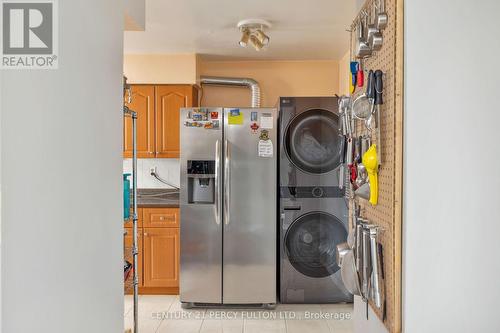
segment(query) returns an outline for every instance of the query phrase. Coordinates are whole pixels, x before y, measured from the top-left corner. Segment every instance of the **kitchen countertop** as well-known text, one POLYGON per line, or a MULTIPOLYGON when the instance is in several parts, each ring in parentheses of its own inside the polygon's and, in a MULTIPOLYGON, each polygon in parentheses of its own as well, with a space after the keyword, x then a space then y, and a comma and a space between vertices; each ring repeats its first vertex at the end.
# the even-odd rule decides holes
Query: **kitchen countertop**
POLYGON ((138 189, 138 202, 137 200, 138 207, 155 208, 179 208, 179 191, 172 189, 138 189))

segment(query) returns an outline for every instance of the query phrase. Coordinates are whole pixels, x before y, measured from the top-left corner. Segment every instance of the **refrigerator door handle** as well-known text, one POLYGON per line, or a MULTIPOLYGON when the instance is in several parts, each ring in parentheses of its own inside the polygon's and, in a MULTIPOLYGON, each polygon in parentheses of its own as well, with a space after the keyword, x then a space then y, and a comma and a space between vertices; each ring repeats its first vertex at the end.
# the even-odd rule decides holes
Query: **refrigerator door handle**
POLYGON ((220 179, 220 144, 221 144, 220 140, 217 140, 215 146, 215 177, 214 181, 215 193, 214 204, 215 202, 215 220, 217 225, 221 224, 220 223, 220 191, 219 187, 220 179))
POLYGON ((230 207, 229 203, 230 193, 230 171, 231 155, 230 144, 228 140, 226 139, 224 144, 225 148, 225 159, 224 182, 224 220, 227 226, 230 222, 230 207))

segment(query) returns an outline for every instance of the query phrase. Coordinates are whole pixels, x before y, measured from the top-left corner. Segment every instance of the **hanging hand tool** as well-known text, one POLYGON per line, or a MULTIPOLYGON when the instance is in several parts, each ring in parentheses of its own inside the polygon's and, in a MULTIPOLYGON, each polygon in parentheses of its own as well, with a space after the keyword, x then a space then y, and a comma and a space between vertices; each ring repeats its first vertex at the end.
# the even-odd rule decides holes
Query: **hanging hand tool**
POLYGON ((381 107, 380 107, 383 103, 383 72, 380 70, 376 70, 374 74, 375 82, 374 84, 375 88, 374 104, 376 107, 376 123, 377 129, 377 151, 378 155, 377 156, 379 165, 383 164, 381 156, 382 155, 381 138, 381 132, 380 113, 381 107))
POLYGON ((362 248, 363 252, 362 256, 363 256, 362 281, 363 299, 366 303, 366 317, 368 320, 368 302, 370 298, 371 280, 372 269, 371 265, 370 240, 370 232, 368 228, 363 228, 362 235, 362 240, 363 244, 362 248))
POLYGON ((344 169, 345 157, 346 151, 345 153, 346 147, 346 137, 347 136, 343 135, 340 138, 341 147, 340 148, 340 158, 339 177, 339 187, 342 191, 344 187, 344 181, 345 177, 344 175, 345 171, 344 169))
POLYGON ((366 95, 371 105, 370 116, 373 114, 375 97, 376 97, 375 86, 375 78, 374 71, 370 70, 368 74, 368 80, 366 90, 366 95))
POLYGON ((387 318, 386 297, 385 275, 385 273, 383 255, 383 246, 380 242, 378 245, 378 249, 379 261, 381 277, 382 301, 382 318, 384 322, 385 322, 387 318))
POLYGON ((370 227, 370 249, 372 266, 371 293, 371 298, 377 308, 381 309, 382 305, 381 295, 380 288, 380 280, 381 278, 379 270, 380 269, 378 261, 379 261, 378 248, 377 242, 378 234, 378 227, 370 227))
POLYGON ((346 162, 349 172, 349 179, 352 184, 355 185, 355 181, 357 176, 356 174, 356 170, 355 163, 353 156, 354 144, 354 139, 350 137, 347 140, 346 162))
POLYGON ((378 169, 377 150, 376 145, 372 145, 364 155, 363 155, 362 159, 368 173, 369 178, 370 190, 370 197, 369 201, 373 206, 377 205, 378 201, 378 169))
POLYGON ((358 62, 354 61, 351 61, 350 64, 350 70, 351 74, 350 83, 350 90, 351 94, 355 92, 357 81, 357 75, 359 67, 359 66, 358 62))
POLYGON ((360 59, 357 73, 357 77, 356 82, 357 82, 357 86, 361 88, 364 84, 364 74, 363 63, 363 59, 360 59))

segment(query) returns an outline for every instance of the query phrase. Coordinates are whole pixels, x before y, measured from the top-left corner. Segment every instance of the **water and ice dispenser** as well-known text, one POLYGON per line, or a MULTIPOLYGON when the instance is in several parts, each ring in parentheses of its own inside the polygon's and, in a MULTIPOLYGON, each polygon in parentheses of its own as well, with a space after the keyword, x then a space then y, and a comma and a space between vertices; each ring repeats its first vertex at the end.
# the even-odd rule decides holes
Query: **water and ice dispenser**
POLYGON ((188 160, 187 163, 188 191, 188 202, 194 204, 213 204, 215 201, 215 161, 211 160, 206 161, 194 160, 188 160))

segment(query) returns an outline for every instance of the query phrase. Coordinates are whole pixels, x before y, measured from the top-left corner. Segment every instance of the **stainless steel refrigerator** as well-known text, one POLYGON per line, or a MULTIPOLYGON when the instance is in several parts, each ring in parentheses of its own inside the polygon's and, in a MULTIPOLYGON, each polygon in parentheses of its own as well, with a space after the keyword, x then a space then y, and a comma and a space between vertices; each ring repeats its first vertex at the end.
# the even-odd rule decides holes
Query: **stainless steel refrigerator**
POLYGON ((277 223, 276 219, 277 157, 277 113, 275 109, 229 108, 181 108, 181 151, 180 155, 181 181, 180 206, 181 210, 180 243, 181 253, 180 276, 180 299, 184 307, 214 304, 260 304, 272 307, 276 302, 276 237, 277 223))

